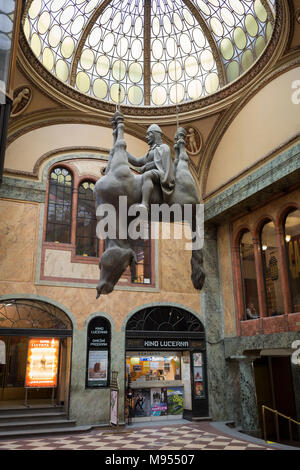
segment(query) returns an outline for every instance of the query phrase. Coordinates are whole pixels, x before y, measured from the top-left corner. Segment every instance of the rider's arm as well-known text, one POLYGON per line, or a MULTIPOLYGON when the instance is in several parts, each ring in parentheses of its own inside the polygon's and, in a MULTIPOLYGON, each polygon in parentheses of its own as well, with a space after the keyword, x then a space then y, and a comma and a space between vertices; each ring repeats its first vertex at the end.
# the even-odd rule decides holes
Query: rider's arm
POLYGON ((145 165, 147 160, 147 158, 146 160, 147 154, 142 157, 138 158, 135 157, 128 152, 127 153, 128 160, 130 164, 136 167, 140 167, 145 165))

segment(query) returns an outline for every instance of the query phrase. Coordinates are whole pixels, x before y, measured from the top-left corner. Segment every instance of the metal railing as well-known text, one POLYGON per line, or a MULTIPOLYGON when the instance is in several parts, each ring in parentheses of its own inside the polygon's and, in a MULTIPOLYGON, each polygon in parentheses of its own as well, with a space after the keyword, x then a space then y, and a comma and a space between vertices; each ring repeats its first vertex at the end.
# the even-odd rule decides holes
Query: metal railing
POLYGON ((300 422, 297 421, 283 414, 264 405, 262 405, 263 426, 264 438, 265 441, 267 441, 266 425, 265 414, 265 410, 272 412, 275 416, 276 420, 276 433, 277 441, 280 442, 279 423, 279 419, 277 418, 281 417, 288 420, 289 424, 289 428, 290 440, 291 442, 295 440, 293 438, 292 427, 292 423, 297 424, 295 425, 300 426, 300 422))

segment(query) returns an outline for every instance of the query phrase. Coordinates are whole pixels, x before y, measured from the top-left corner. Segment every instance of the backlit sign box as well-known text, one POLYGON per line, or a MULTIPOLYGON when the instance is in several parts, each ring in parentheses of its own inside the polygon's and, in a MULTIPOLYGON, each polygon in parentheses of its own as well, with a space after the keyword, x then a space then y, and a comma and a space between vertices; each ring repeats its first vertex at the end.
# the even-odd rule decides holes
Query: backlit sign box
POLYGON ((57 385, 58 363, 59 359, 59 338, 31 338, 29 341, 26 371, 25 384, 25 388, 55 388, 57 385))

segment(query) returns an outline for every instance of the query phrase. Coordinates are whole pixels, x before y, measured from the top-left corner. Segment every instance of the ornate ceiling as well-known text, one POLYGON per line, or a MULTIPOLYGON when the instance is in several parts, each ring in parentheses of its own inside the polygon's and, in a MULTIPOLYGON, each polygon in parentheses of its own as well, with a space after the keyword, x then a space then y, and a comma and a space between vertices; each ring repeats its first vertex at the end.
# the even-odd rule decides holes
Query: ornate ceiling
POLYGON ((26 5, 23 20, 24 33, 29 46, 42 66, 62 83, 97 102, 118 103, 128 108, 163 107, 182 107, 186 104, 198 102, 214 95, 253 68, 263 54, 272 36, 277 12, 275 0, 88 0, 29 0, 26 5))

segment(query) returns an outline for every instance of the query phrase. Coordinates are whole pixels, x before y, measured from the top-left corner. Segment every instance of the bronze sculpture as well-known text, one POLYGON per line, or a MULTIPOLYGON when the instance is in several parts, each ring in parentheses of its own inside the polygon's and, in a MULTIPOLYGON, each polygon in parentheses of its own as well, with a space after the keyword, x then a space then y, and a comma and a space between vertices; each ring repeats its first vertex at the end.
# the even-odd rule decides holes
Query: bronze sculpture
MULTIPOLYGON (((149 152, 138 160, 127 152, 124 137, 124 119, 122 114, 118 109, 112 119, 114 143, 106 170, 105 175, 97 181, 94 191, 96 202, 96 210, 98 223, 102 221, 105 215, 100 211, 108 205, 114 208, 116 217, 112 220, 115 236, 106 238, 105 243, 105 250, 99 262, 100 278, 97 288, 97 298, 102 294, 107 294, 111 292, 125 270, 130 266, 133 274, 136 263, 136 257, 134 249, 134 242, 128 231, 129 224, 134 218, 133 216, 126 218, 120 216, 119 198, 126 196, 127 210, 131 207, 144 208, 149 219, 150 217, 149 210, 151 206, 165 203, 169 206, 176 204, 182 207, 189 204, 192 209, 192 217, 190 221, 192 233, 196 233, 196 209, 200 202, 198 197, 195 183, 189 169, 189 160, 185 148, 185 141, 186 131, 182 128, 178 129, 175 136, 175 162, 173 163, 169 147, 162 143, 161 136, 162 132, 158 125, 151 125, 147 131, 147 141, 150 147, 149 152), (141 174, 135 175, 131 169, 129 163, 141 168, 141 174), (125 232, 127 236, 123 236, 125 232)), ((191 278, 195 288, 201 291, 205 278, 203 263, 202 248, 194 248, 192 252, 191 263, 192 273, 191 278)), ((175 214, 172 221, 176 220, 175 214)))

